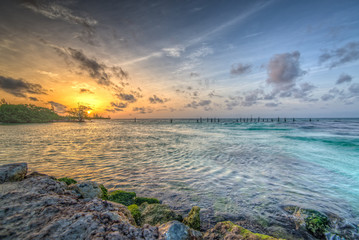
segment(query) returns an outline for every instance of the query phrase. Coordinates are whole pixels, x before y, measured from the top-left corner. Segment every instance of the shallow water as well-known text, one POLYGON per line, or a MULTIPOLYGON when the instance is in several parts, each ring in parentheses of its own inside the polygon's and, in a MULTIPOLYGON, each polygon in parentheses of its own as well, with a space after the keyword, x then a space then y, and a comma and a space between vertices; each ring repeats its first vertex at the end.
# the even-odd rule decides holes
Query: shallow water
POLYGON ((320 211, 334 213, 354 224, 359 224, 359 119, 322 119, 309 122, 305 119, 294 122, 281 123, 273 122, 247 123, 238 123, 233 120, 223 120, 219 123, 198 123, 188 120, 175 120, 172 124, 167 120, 139 120, 135 122, 127 120, 99 120, 82 123, 63 123, 0 125, 0 164, 16 162, 27 162, 31 171, 37 171, 58 177, 66 176, 81 180, 93 180, 103 183, 110 189, 118 188, 134 191, 139 195, 156 197, 178 210, 186 212, 194 205, 199 205, 202 209, 202 217, 208 225, 223 218, 238 219, 251 219, 264 225, 279 224, 284 216, 282 206, 295 205, 320 211))

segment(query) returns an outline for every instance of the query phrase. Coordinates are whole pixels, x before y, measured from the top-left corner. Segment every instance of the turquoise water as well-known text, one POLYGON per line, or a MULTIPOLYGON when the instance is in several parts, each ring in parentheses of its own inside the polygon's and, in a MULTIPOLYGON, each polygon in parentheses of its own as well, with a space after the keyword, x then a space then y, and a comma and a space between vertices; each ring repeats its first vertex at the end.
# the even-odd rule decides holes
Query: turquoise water
POLYGON ((139 120, 135 122, 127 120, 100 120, 82 123, 65 123, 0 125, 0 164, 16 162, 27 162, 31 171, 39 171, 56 177, 67 176, 82 180, 93 180, 103 183, 110 189, 118 188, 134 191, 139 195, 156 197, 180 211, 187 212, 193 204, 202 207, 202 218, 208 226, 221 219, 241 220, 245 219, 271 225, 282 224, 286 216, 282 206, 295 205, 338 215, 351 223, 359 224, 359 119, 321 119, 317 121, 298 120, 294 122, 280 123, 275 122, 241 123, 229 119, 216 123, 198 123, 188 120, 175 120, 172 124, 167 120, 139 120))

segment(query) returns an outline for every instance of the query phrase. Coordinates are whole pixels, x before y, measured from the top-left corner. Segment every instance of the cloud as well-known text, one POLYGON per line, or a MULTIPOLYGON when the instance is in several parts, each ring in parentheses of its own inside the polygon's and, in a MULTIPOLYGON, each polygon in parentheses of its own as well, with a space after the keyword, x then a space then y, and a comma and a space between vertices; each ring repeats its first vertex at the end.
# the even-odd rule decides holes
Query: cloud
POLYGON ((91 59, 86 56, 82 51, 71 48, 68 48, 69 53, 72 58, 80 64, 80 68, 83 70, 87 71, 91 78, 95 79, 99 85, 101 85, 110 86, 112 83, 109 75, 106 71, 106 66, 102 64, 99 64, 95 59, 91 59))
POLYGON ((64 105, 53 101, 49 101, 46 103, 50 104, 51 104, 51 105, 54 109, 55 112, 60 113, 66 113, 67 111, 67 106, 64 105))
POLYGON ((106 111, 114 113, 116 112, 123 111, 123 109, 127 107, 128 104, 126 103, 118 102, 120 103, 111 102, 110 104, 112 105, 110 106, 114 108, 110 109, 106 109, 106 111))
POLYGON ((132 103, 136 102, 137 100, 133 94, 132 94, 118 93, 120 94, 116 94, 116 95, 119 99, 127 102, 132 103))
POLYGON ((80 93, 84 93, 93 94, 95 93, 91 91, 91 90, 83 88, 81 88, 80 91, 80 93))
POLYGON ((199 74, 195 72, 191 72, 190 75, 190 77, 199 77, 199 74))
POLYGON ((351 93, 358 96, 359 94, 359 83, 353 83, 348 89, 350 93, 351 93))
POLYGON ((266 103, 265 106, 268 107, 276 107, 280 104, 276 103, 266 103))
POLYGON ((257 103, 258 100, 262 100, 262 99, 261 95, 263 94, 263 90, 261 89, 257 89, 245 95, 243 101, 241 103, 242 106, 247 106, 245 107, 251 106, 257 103))
POLYGON ((352 78, 350 75, 346 74, 341 74, 336 82, 336 84, 340 84, 346 82, 351 82, 352 78))
POLYGON ((152 113, 153 111, 154 110, 150 108, 140 107, 134 107, 133 110, 135 112, 139 112, 137 113, 143 114, 152 113))
POLYGON ((58 74, 46 71, 38 70, 37 72, 41 74, 46 75, 52 78, 55 77, 59 76, 58 75, 58 74))
POLYGON ((68 22, 72 24, 77 24, 82 25, 86 27, 92 27, 96 25, 97 21, 89 17, 82 16, 78 16, 72 13, 73 12, 69 9, 57 3, 60 1, 54 1, 34 0, 25 0, 23 4, 25 7, 48 18, 53 19, 59 19, 68 22))
POLYGON ((181 56, 182 52, 186 51, 184 50, 186 49, 182 46, 174 46, 176 47, 168 48, 164 48, 162 49, 164 52, 166 56, 173 57, 177 58, 181 56))
POLYGON ((267 83, 273 86, 277 91, 281 91, 290 89, 295 86, 297 78, 307 73, 301 69, 299 59, 301 54, 297 51, 290 53, 286 53, 274 55, 271 59, 267 67, 268 76, 267 83))
POLYGON ((327 62, 329 63, 329 67, 332 68, 342 65, 346 63, 355 61, 359 59, 359 42, 350 42, 345 45, 339 48, 324 52, 324 53, 319 56, 319 63, 321 64, 327 62))
POLYGON ((154 97, 150 97, 149 100, 151 104, 161 103, 161 104, 166 102, 170 100, 166 98, 164 98, 162 99, 158 97, 155 95, 152 96, 154 97))
POLYGON ((241 75, 247 73, 249 73, 251 71, 252 65, 248 64, 242 64, 240 63, 236 65, 232 65, 232 67, 230 73, 233 75, 241 75))
POLYGON ((321 99, 324 101, 328 101, 333 99, 336 97, 334 95, 327 93, 323 95, 322 94, 321 99))
POLYGON ((22 79, 15 79, 8 77, 0 76, 0 88, 6 92, 13 95, 17 97, 21 97, 26 98, 26 94, 42 94, 47 95, 46 91, 40 84, 36 84, 30 83, 22 79))
POLYGON ((32 101, 40 101, 35 97, 30 97, 28 98, 32 101))
POLYGON ((185 105, 186 108, 192 108, 197 109, 199 107, 206 107, 210 105, 211 104, 211 100, 200 100, 199 102, 195 101, 192 101, 192 102, 185 105))
POLYGON ((122 81, 128 78, 128 73, 118 66, 114 66, 110 67, 104 64, 97 61, 96 59, 90 58, 84 54, 81 50, 70 48, 64 48, 49 44, 50 43, 44 42, 49 46, 55 50, 58 55, 64 58, 66 63, 70 66, 74 64, 69 60, 71 59, 77 63, 80 69, 88 73, 89 76, 93 79, 100 85, 107 87, 112 87, 116 90, 121 90, 122 88, 120 87, 111 80, 113 76, 117 78, 121 81, 120 83, 123 87, 129 84, 122 81))

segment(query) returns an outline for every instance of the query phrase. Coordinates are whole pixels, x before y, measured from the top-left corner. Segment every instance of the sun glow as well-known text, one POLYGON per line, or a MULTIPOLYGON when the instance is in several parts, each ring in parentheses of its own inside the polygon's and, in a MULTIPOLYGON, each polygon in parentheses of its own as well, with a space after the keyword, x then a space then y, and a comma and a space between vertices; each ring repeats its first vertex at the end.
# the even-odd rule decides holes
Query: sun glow
POLYGON ((90 110, 86 112, 89 114, 92 112, 90 110))

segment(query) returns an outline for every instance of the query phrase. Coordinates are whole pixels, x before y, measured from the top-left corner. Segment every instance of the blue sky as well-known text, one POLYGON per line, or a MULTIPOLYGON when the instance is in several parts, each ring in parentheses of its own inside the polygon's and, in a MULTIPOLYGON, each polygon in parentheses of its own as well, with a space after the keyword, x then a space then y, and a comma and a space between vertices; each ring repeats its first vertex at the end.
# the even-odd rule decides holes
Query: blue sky
POLYGON ((250 115, 268 117, 359 117, 359 14, 359 1, 152 1, 45 1, 35 0, 31 1, 1 1, 0 6, 0 95, 14 103, 30 103, 47 106, 52 103, 57 111, 62 112, 80 103, 90 106, 96 112, 120 118, 134 117, 246 117, 250 115))

